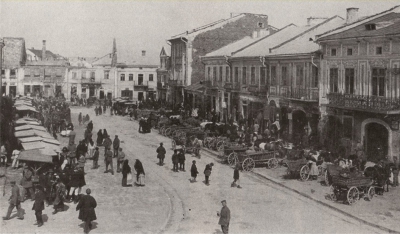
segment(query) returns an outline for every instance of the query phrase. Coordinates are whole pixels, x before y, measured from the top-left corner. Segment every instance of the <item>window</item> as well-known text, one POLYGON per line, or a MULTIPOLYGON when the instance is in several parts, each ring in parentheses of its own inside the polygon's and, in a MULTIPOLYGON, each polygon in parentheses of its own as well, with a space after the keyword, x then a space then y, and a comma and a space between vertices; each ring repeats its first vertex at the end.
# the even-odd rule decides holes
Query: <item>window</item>
POLYGON ((254 84, 252 85, 256 84, 255 75, 255 67, 251 67, 251 84, 254 84))
POLYGON ((318 75, 319 70, 318 67, 312 66, 312 86, 313 88, 317 88, 319 84, 318 75))
POLYGON ((129 74, 129 81, 133 81, 133 74, 129 74))
POLYGON ((153 74, 149 74, 149 81, 153 81, 153 74))
POLYGON ((354 68, 346 68, 345 71, 345 93, 348 94, 353 94, 354 92, 354 78, 355 72, 354 68))
POLYGON ((120 74, 120 79, 121 81, 125 81, 125 74, 120 74))
POLYGON ((28 95, 26 94, 31 92, 31 86, 29 85, 24 85, 24 95, 28 95))
POLYGON ((86 71, 82 71, 81 77, 82 79, 86 79, 86 71))
POLYGON ((144 75, 142 74, 138 74, 138 85, 143 85, 143 79, 144 75))
POLYGON ((296 85, 304 86, 303 85, 304 73, 304 69, 302 65, 297 65, 296 68, 296 85))
POLYGON ((57 69, 56 72, 56 77, 62 77, 62 74, 63 70, 61 69, 57 69))
POLYGON ((229 71, 229 66, 226 66, 225 73, 225 82, 231 82, 229 74, 230 69, 229 71))
POLYGON ((104 79, 109 79, 109 71, 104 71, 104 79))
POLYGON ((352 56, 353 54, 353 49, 351 48, 347 48, 347 56, 352 56))
POLYGON ((276 66, 271 66, 271 85, 275 86, 277 84, 276 81, 277 75, 276 66))
POLYGON ((31 76, 31 72, 30 69, 25 69, 25 73, 24 76, 26 77, 30 77, 31 76))
POLYGON ((10 78, 14 79, 16 75, 16 70, 14 69, 10 69, 10 78))
POLYGON ((95 79, 95 72, 91 71, 93 72, 90 72, 90 77, 91 79, 95 79))
POLYGON ((260 81, 261 85, 265 85, 266 81, 265 83, 266 79, 266 73, 267 67, 260 67, 260 81))
POLYGON ((4 76, 5 74, 5 69, 1 69, 1 75, 4 76))
POLYGON ((380 46, 376 47, 376 55, 382 55, 382 48, 383 47, 380 46))
POLYGON ((332 48, 331 51, 331 56, 337 56, 337 52, 336 48, 332 48))
POLYGON ((353 118, 348 116, 344 116, 343 119, 343 136, 346 138, 350 138, 350 139, 352 138, 353 126, 353 118))
POLYGON ((328 78, 330 78, 329 82, 330 86, 330 92, 333 93, 337 93, 338 91, 338 68, 331 68, 330 71, 330 75, 329 73, 330 77, 328 78))
POLYGON ((366 24, 365 26, 366 30, 371 31, 372 30, 376 30, 376 25, 374 24, 366 24))
POLYGON ((221 65, 219 68, 219 81, 222 81, 223 73, 223 68, 221 65))
POLYGON ((213 80, 216 81, 217 79, 217 68, 215 67, 213 67, 213 80))
POLYGON ((235 67, 234 71, 235 70, 234 82, 239 82, 239 72, 238 67, 235 67))
POLYGON ((40 70, 39 69, 35 69, 34 72, 34 77, 40 77, 40 70))
POLYGON ((372 95, 377 96, 384 96, 385 94, 385 69, 377 68, 373 68, 372 71, 372 95))
POLYGON ((288 73, 287 68, 286 66, 282 66, 281 73, 282 73, 281 76, 281 85, 285 86, 287 85, 288 73))
POLYGON ((207 79, 205 80, 211 80, 211 67, 208 67, 207 70, 207 79))
POLYGON ((246 84, 247 76, 246 77, 247 73, 247 68, 246 67, 242 67, 242 84, 246 84))

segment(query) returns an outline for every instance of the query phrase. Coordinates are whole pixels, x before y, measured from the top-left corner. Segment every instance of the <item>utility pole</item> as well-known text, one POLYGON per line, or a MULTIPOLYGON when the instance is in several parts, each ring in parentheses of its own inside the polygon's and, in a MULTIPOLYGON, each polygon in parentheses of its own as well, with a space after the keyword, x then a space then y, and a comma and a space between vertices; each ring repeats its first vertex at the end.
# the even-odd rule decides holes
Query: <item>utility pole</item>
MULTIPOLYGON (((1 71, 2 73, 3 59, 2 55, 3 51, 3 47, 5 46, 4 41, 4 40, 0 38, 0 110, 1 112, 2 99, 3 93, 2 89, 3 90, 2 86, 3 84, 2 76, 1 71)), ((2 142, 2 134, 1 123, 0 125, 0 146, 2 142)))

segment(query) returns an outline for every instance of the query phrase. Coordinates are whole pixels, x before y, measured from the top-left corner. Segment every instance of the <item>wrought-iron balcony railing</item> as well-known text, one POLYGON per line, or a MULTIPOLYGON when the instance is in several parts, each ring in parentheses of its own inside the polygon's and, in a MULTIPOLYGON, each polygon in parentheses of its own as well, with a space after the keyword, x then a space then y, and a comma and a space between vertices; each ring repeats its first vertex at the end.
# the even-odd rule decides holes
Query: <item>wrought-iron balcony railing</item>
POLYGON ((169 80, 168 83, 169 86, 185 86, 186 84, 184 80, 169 80))
POLYGON ((276 96, 285 98, 296 99, 304 101, 318 101, 319 99, 319 89, 317 88, 296 88, 288 86, 280 86, 282 87, 275 86, 271 86, 269 89, 269 94, 273 96, 276 96))
POLYGON ((385 111, 400 110, 400 98, 391 98, 374 96, 364 95, 347 94, 333 93, 328 93, 327 96, 330 106, 335 106, 348 108, 355 109, 360 109, 376 111, 385 111))

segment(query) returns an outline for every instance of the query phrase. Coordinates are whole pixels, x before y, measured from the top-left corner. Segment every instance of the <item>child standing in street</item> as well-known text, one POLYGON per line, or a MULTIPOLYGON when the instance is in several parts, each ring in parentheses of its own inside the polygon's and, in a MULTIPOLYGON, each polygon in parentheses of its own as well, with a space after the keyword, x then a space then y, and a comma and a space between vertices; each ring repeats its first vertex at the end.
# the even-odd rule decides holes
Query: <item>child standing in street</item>
POLYGON ((239 183, 239 166, 240 168, 239 164, 237 164, 234 170, 234 174, 233 176, 234 180, 231 185, 231 187, 233 187, 242 188, 239 183))

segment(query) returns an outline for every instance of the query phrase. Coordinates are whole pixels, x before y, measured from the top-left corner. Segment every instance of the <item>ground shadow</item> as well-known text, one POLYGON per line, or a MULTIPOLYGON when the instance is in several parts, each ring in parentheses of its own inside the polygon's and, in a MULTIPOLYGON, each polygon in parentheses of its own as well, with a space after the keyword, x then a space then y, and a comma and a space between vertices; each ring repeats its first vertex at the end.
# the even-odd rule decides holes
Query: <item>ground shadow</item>
POLYGON ((63 211, 68 211, 69 210, 69 206, 64 204, 63 211))

